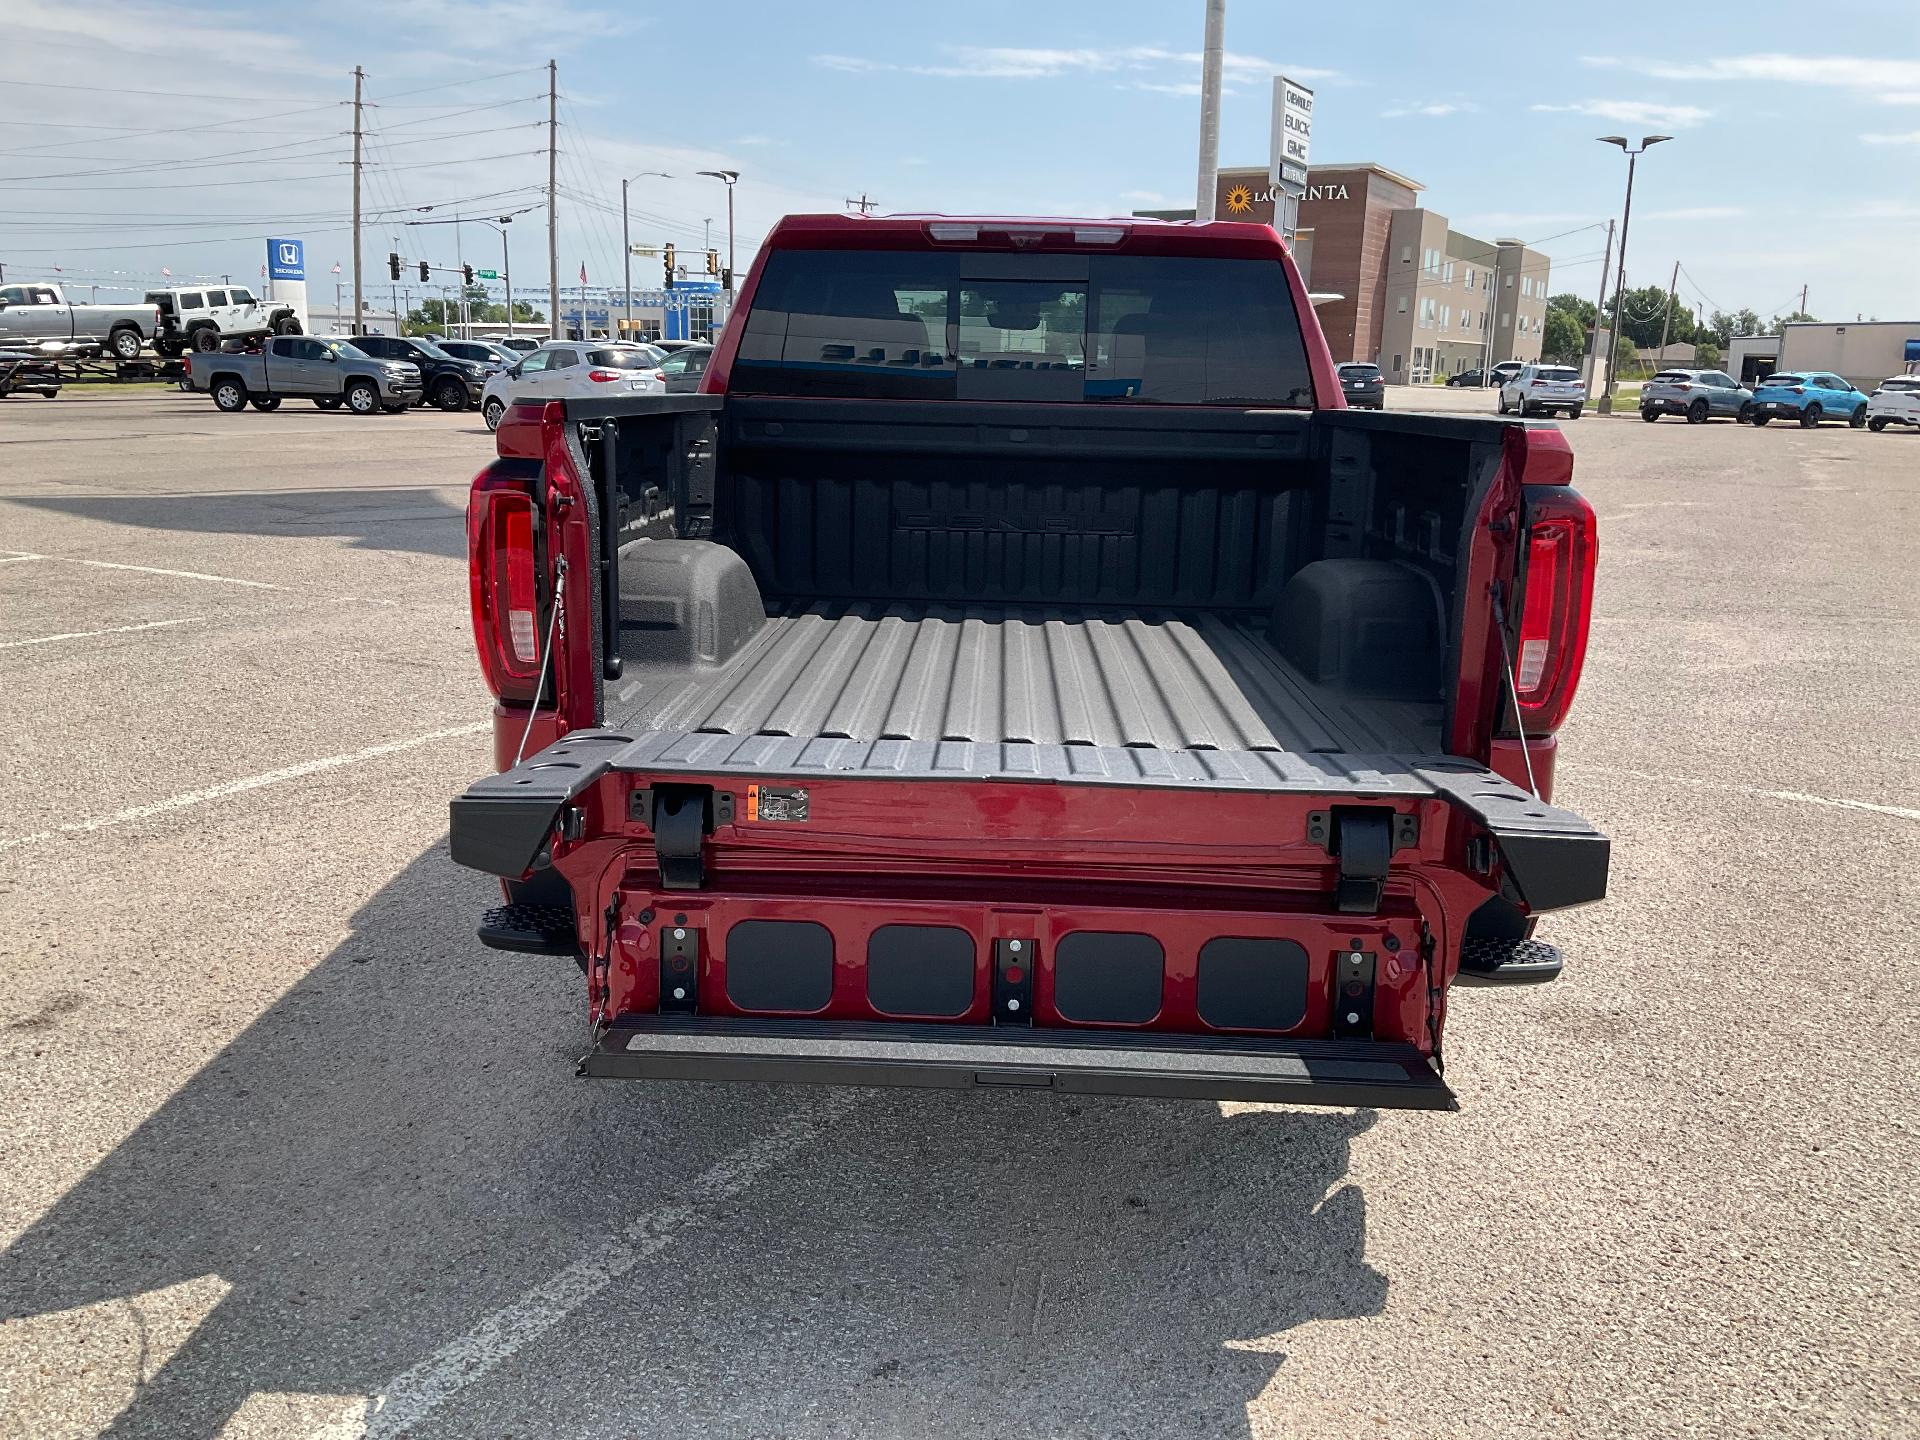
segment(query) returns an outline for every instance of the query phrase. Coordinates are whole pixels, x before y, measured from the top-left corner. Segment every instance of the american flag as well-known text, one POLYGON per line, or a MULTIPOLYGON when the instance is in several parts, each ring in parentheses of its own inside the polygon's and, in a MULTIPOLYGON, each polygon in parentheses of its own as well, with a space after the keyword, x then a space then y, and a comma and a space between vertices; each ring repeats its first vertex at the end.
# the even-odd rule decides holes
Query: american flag
POLYGON ((172 277, 171 269, 163 266, 162 273, 163 277, 168 278, 172 277))
POLYGON ((585 285, 589 283, 586 264, 583 259, 580 267, 579 276, 579 283, 585 285))
POLYGON ((331 273, 338 275, 342 273, 341 263, 337 262, 332 268, 331 273))

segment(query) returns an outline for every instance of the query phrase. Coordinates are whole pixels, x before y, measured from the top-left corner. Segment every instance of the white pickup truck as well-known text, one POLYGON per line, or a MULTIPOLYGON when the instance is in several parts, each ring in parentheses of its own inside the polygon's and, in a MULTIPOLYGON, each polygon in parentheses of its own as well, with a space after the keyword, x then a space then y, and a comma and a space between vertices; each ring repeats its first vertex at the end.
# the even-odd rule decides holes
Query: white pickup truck
POLYGON ((66 358, 80 358, 104 352, 119 360, 137 359, 144 345, 156 339, 161 328, 158 308, 150 301, 132 306, 70 303, 59 283, 38 281, 0 286, 0 349, 23 350, 66 358))
POLYGON ((217 285, 150 291, 145 298, 160 311, 161 329, 154 348, 171 359, 187 350, 208 353, 218 350, 224 342, 276 334, 281 335, 302 333, 298 315, 291 305, 259 300, 245 286, 217 285))

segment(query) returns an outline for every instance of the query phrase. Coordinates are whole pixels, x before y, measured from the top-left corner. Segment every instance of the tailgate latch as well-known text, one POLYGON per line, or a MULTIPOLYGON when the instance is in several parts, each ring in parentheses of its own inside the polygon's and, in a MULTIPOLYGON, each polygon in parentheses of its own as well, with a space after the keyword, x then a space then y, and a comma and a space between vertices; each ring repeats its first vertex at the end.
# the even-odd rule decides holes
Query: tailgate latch
POLYGON ((1375 914, 1379 910, 1392 854, 1397 850, 1418 845, 1419 823, 1417 815, 1404 815, 1379 807, 1336 807, 1329 811, 1313 811, 1308 815, 1307 840, 1322 847, 1339 862, 1334 898, 1336 911, 1347 914, 1375 914))

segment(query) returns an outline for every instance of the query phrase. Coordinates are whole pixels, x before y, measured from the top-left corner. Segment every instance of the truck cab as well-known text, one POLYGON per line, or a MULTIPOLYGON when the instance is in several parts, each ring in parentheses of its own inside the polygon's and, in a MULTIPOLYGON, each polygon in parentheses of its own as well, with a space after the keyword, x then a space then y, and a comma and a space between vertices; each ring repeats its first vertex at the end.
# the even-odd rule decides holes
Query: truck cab
POLYGON ((1452 1108, 1439 1067, 1454 986, 1543 983, 1563 966, 1535 919, 1605 894, 1608 841, 1552 798, 1557 739, 1582 671, 1598 540, 1563 437, 1550 425, 1350 410, 1292 258, 1268 226, 1017 218, 790 216, 769 234, 697 394, 516 402, 496 431, 498 459, 474 481, 468 515, 475 642, 494 705, 496 773, 452 801, 452 858, 501 878, 506 903, 479 919, 480 940, 499 950, 570 957, 584 973, 592 1076, 842 1082, 1452 1108))

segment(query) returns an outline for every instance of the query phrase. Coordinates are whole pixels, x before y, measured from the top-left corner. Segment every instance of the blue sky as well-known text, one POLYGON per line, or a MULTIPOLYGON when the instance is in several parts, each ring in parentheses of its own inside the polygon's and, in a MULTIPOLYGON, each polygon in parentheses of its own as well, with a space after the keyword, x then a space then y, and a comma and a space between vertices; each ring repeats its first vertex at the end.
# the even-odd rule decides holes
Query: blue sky
MULTIPOLYGON (((1200 0, 910 3, 645 3, 641 0, 342 0, 306 7, 8 0, 0 86, 0 257, 11 279, 52 272, 108 287, 224 273, 255 279, 265 234, 303 235, 317 303, 336 259, 350 267, 347 168, 352 66, 365 65, 371 99, 365 269, 384 292, 388 249, 452 264, 450 231, 402 228, 399 220, 534 206, 545 177, 543 61, 561 66, 562 282, 618 280, 620 176, 667 171, 634 183, 635 242, 725 240, 724 194, 696 170, 736 167, 741 267, 776 216, 870 195, 882 209, 1107 214, 1192 200, 1196 145, 1200 0)), ((1639 169, 1628 282, 1664 283, 1678 258, 1685 300, 1770 313, 1790 309, 1804 283, 1821 318, 1920 318, 1920 0, 1827 7, 1811 27, 1804 3, 1663 8, 1636 34, 1636 8, 1555 13, 1481 5, 1313 7, 1229 0, 1222 164, 1266 163, 1270 74, 1282 68, 1317 86, 1316 161, 1376 160, 1424 183, 1426 202, 1465 229, 1547 241, 1557 290, 1596 291, 1604 221, 1620 209, 1625 162, 1595 135, 1671 133, 1639 169)), ((544 215, 532 210, 513 225, 516 282, 544 278, 544 215)), ((465 230, 468 260, 498 257, 498 240, 465 230)), ((658 265, 636 261, 636 284, 658 265)))

